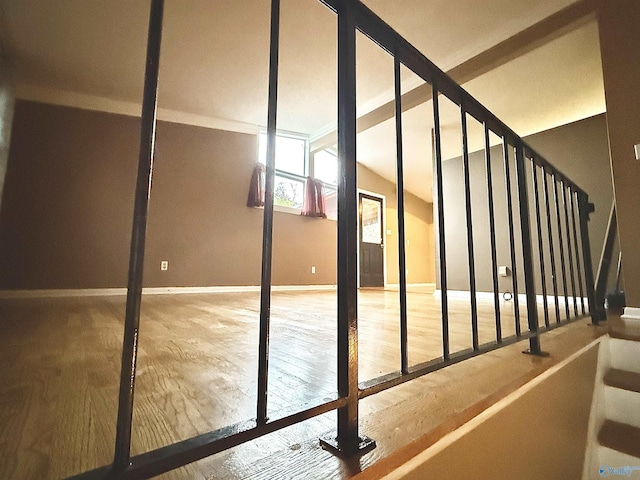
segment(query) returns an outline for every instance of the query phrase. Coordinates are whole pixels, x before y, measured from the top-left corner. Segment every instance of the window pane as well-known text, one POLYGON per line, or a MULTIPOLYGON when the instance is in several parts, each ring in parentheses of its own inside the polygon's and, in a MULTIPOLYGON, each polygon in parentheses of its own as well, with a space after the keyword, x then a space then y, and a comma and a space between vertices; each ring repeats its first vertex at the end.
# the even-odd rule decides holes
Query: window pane
MULTIPOLYGON (((305 139, 287 137, 278 135, 276 138, 276 150, 275 169, 305 177, 305 151, 306 143, 305 139)), ((267 151, 267 134, 260 134, 259 139, 259 162, 265 164, 267 151)))
POLYGON ((381 228, 381 204, 379 201, 373 200, 367 198, 361 197, 362 207, 361 219, 362 225, 362 241, 367 243, 382 244, 381 228))
POLYGON ((303 200, 304 182, 290 179, 276 175, 275 178, 274 201, 275 206, 276 205, 302 209, 303 200))
POLYGON ((314 156, 314 177, 322 181, 327 184, 333 185, 337 185, 337 156, 329 151, 325 150, 316 153, 314 156))

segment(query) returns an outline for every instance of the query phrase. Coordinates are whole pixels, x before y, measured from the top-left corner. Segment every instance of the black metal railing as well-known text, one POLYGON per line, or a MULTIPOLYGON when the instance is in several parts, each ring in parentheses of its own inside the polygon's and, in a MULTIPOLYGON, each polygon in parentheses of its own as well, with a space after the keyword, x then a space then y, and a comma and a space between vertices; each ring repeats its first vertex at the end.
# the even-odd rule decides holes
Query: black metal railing
POLYGON ((620 250, 618 247, 617 264, 615 271, 615 277, 611 278, 611 266, 614 261, 617 242, 617 214, 614 200, 611 207, 605 237, 605 239, 598 267, 595 283, 595 301, 594 308, 592 309, 597 321, 606 319, 605 300, 607 292, 620 289, 621 285, 622 259, 620 250))
POLYGON ((595 304, 592 267, 588 231, 588 218, 591 208, 586 193, 528 145, 508 127, 358 0, 321 0, 337 14, 338 58, 338 107, 337 144, 339 161, 337 243, 337 391, 335 397, 300 406, 295 413, 278 418, 267 417, 268 393, 272 241, 278 77, 278 60, 280 0, 272 0, 266 174, 266 196, 264 213, 256 418, 131 457, 130 448, 146 223, 153 164, 158 74, 164 0, 151 1, 138 176, 136 190, 115 453, 113 464, 79 475, 75 478, 110 478, 127 479, 151 477, 324 413, 337 409, 337 432, 322 440, 322 445, 340 455, 351 456, 375 448, 375 441, 359 435, 359 400, 447 366, 519 341, 528 340, 530 354, 541 355, 540 333, 584 315, 595 304), (358 378, 358 299, 357 280, 358 218, 356 164, 356 35, 358 30, 393 56, 395 77, 396 161, 399 238, 400 308, 400 362, 398 371, 360 382, 358 378), (434 162, 442 337, 442 356, 426 362, 410 366, 408 355, 406 260, 404 228, 401 64, 432 87, 434 162), (440 104, 445 97, 459 108, 461 136, 472 348, 453 351, 450 332, 445 189, 440 104), (481 344, 478 327, 476 244, 474 233, 483 227, 490 237, 492 298, 495 321, 495 340, 481 344), (495 204, 498 186, 505 194, 515 335, 505 336, 498 284, 498 254, 495 204), (472 119, 482 125, 487 192, 488 223, 482 227, 474 217, 470 168, 472 163, 467 122, 472 119), (499 165, 504 171, 504 182, 497 182, 491 171, 499 165), (526 310, 526 331, 521 328, 520 317, 526 310), (490 136, 500 139, 498 145, 491 146, 490 136), (539 306, 545 318, 539 326, 539 306))

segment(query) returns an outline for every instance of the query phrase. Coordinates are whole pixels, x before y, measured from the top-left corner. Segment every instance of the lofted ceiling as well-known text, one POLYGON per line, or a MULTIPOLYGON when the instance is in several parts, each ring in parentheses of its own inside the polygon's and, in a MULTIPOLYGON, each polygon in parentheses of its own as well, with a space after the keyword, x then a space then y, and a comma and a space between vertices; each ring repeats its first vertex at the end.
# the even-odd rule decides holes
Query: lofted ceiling
MULTIPOLYGON (((96 98, 139 105, 142 92, 149 0, 1 0, 0 5, 0 49, 14 66, 18 97, 42 99, 96 98)), ((166 0, 160 73, 159 106, 163 111, 221 120, 234 129, 266 125, 270 0, 166 0)), ((597 26, 593 21, 581 25, 462 85, 521 136, 527 135, 605 111, 597 26)), ((576 0, 366 0, 363 2, 446 72, 570 5, 576 0)), ((279 83, 278 128, 315 137, 336 128, 336 16, 317 0, 281 0, 281 37, 279 83)), ((431 200, 430 101, 404 112, 405 188, 422 198, 431 200)), ((393 99, 393 65, 391 57, 361 34, 357 40, 357 99, 359 116, 393 99)), ((394 182, 395 137, 393 120, 386 120, 359 134, 357 160, 394 182)), ((443 110, 444 157, 459 156, 459 122, 455 108, 443 110)), ((403 93, 423 82, 404 68, 403 93)))

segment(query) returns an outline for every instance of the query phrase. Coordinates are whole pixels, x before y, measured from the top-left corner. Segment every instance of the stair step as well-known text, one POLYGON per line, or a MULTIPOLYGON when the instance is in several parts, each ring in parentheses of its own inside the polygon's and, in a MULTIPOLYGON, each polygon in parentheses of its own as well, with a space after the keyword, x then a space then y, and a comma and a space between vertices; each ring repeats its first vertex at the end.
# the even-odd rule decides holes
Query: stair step
POLYGON ((636 457, 640 458, 640 428, 617 422, 606 420, 600 430, 598 437, 598 441, 602 446, 636 457))
POLYGON ((640 342, 640 322, 636 321, 624 321, 619 323, 613 324, 609 333, 612 338, 615 338, 640 342))
POLYGON ((640 393, 640 373, 631 372, 617 369, 608 370, 603 379, 605 385, 634 392, 640 393))
POLYGON ((615 369, 638 373, 640 373, 640 342, 638 342, 616 338, 608 338, 606 344, 608 347, 610 358, 610 363, 608 366, 615 369))

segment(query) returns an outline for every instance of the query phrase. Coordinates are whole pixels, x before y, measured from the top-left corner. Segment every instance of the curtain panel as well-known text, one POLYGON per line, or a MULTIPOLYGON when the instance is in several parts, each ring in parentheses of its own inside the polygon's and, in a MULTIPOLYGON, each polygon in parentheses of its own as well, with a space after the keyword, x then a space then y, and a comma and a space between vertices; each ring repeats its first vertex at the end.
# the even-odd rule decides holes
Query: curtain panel
POLYGON ((265 165, 258 163, 254 168, 251 180, 247 203, 247 207, 264 207, 265 191, 265 165))
POLYGON ((301 215, 305 216, 323 218, 327 218, 326 213, 325 199, 323 191, 323 182, 319 180, 307 177, 305 185, 305 192, 303 206, 301 213, 301 215))

